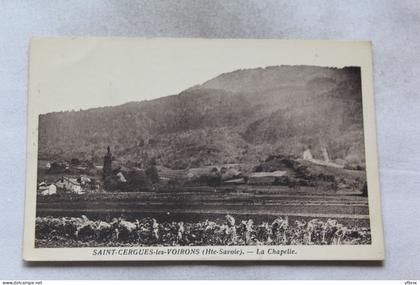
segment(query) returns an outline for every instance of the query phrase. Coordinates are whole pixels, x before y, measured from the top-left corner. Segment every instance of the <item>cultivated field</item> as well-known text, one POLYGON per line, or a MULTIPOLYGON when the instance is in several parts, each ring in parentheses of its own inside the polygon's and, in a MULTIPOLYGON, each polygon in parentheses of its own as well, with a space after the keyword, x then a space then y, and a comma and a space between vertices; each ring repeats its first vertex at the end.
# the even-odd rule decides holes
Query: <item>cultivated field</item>
POLYGON ((364 225, 368 225, 368 202, 366 197, 345 193, 341 194, 331 191, 325 191, 309 187, 302 187, 298 190, 280 186, 256 186, 242 185, 240 186, 230 186, 210 187, 206 186, 192 187, 185 187, 181 189, 161 190, 155 192, 97 193, 88 193, 84 195, 70 194, 60 194, 49 196, 38 196, 37 207, 37 216, 79 216, 83 214, 92 217, 102 218, 124 216, 136 218, 154 217, 161 221, 184 221, 199 222, 208 219, 214 219, 223 218, 225 214, 230 214, 259 221, 278 216, 325 218, 337 218, 359 223, 364 225))

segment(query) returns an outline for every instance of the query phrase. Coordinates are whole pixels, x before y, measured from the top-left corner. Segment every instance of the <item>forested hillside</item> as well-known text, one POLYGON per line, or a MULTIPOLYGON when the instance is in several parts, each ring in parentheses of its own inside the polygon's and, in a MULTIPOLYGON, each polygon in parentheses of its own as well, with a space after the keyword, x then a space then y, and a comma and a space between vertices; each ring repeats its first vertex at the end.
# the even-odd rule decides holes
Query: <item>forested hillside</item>
POLYGON ((326 146, 331 159, 364 160, 361 84, 359 68, 349 67, 341 69, 305 66, 277 66, 273 67, 239 70, 221 75, 202 84, 189 88, 179 94, 148 101, 126 103, 119 106, 98 108, 81 111, 59 112, 39 116, 39 158, 55 159, 59 158, 68 159, 75 157, 83 159, 93 159, 99 163, 105 152, 107 144, 111 146, 113 154, 117 159, 135 162, 154 157, 159 164, 176 169, 223 163, 256 162, 272 154, 301 155, 304 147, 311 144, 315 155, 320 155, 320 146, 326 146))

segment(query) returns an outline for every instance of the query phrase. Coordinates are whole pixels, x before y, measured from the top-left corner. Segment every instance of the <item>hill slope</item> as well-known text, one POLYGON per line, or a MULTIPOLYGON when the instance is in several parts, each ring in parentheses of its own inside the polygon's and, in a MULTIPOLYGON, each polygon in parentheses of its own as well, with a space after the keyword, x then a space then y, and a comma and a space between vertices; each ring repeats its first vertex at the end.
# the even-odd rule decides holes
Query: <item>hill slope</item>
POLYGON ((93 158, 100 162, 107 145, 111 145, 114 155, 121 160, 140 161, 153 157, 157 159, 158 163, 175 169, 223 163, 256 162, 273 153, 300 155, 304 146, 309 144, 313 146, 315 155, 319 154, 321 145, 326 145, 332 159, 351 157, 364 161, 361 84, 359 68, 349 67, 341 69, 305 66, 277 66, 273 67, 240 70, 223 74, 200 85, 195 86, 175 95, 148 101, 126 103, 121 106, 98 108, 81 111, 51 113, 39 116, 39 157, 44 158, 70 158, 75 157, 89 159, 93 158))

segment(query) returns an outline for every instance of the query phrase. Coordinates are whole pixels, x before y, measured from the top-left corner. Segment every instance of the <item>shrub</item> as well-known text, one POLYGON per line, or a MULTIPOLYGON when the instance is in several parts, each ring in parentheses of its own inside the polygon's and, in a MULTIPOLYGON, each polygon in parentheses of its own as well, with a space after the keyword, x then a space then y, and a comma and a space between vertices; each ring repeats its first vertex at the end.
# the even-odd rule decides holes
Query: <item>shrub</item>
POLYGON ((131 192, 138 191, 142 191, 147 190, 147 191, 151 189, 151 183, 145 171, 141 170, 133 170, 129 172, 125 175, 127 182, 126 181, 127 186, 127 191, 133 191, 131 192))

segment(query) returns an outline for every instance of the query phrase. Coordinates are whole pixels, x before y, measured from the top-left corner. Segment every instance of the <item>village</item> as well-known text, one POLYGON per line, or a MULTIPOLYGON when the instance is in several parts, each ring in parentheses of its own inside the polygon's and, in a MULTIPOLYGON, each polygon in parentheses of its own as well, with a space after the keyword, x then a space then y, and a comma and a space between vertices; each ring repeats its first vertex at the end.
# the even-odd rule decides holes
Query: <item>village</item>
POLYGON ((267 245, 284 244, 370 244, 368 200, 364 166, 360 164, 341 163, 338 159, 330 160, 327 149, 322 147, 315 153, 309 145, 304 149, 300 157, 277 154, 270 155, 262 162, 251 164, 244 163, 213 165, 183 169, 172 169, 159 164, 154 158, 130 164, 124 163, 112 154, 109 145, 104 153, 102 165, 97 165, 92 161, 75 158, 67 160, 39 160, 36 234, 38 247, 51 246, 78 246, 175 245, 242 245, 263 244, 267 245))
POLYGON ((321 147, 323 159, 314 158, 309 145, 303 152, 301 158, 281 155, 271 155, 263 162, 257 165, 245 164, 230 164, 205 166, 198 168, 175 170, 157 164, 155 159, 139 163, 142 167, 122 165, 108 147, 103 159, 103 165, 95 165, 92 161, 76 159, 51 161, 40 160, 37 191, 38 195, 45 196, 60 194, 70 194, 83 195, 87 193, 116 192, 142 192, 166 190, 170 189, 175 190, 183 187, 194 186, 207 186, 211 187, 243 185, 256 186, 268 186, 273 185, 286 186, 295 190, 304 187, 320 188, 324 190, 329 189, 339 193, 358 193, 367 196, 367 189, 363 173, 364 166, 332 162, 325 147, 321 147))

